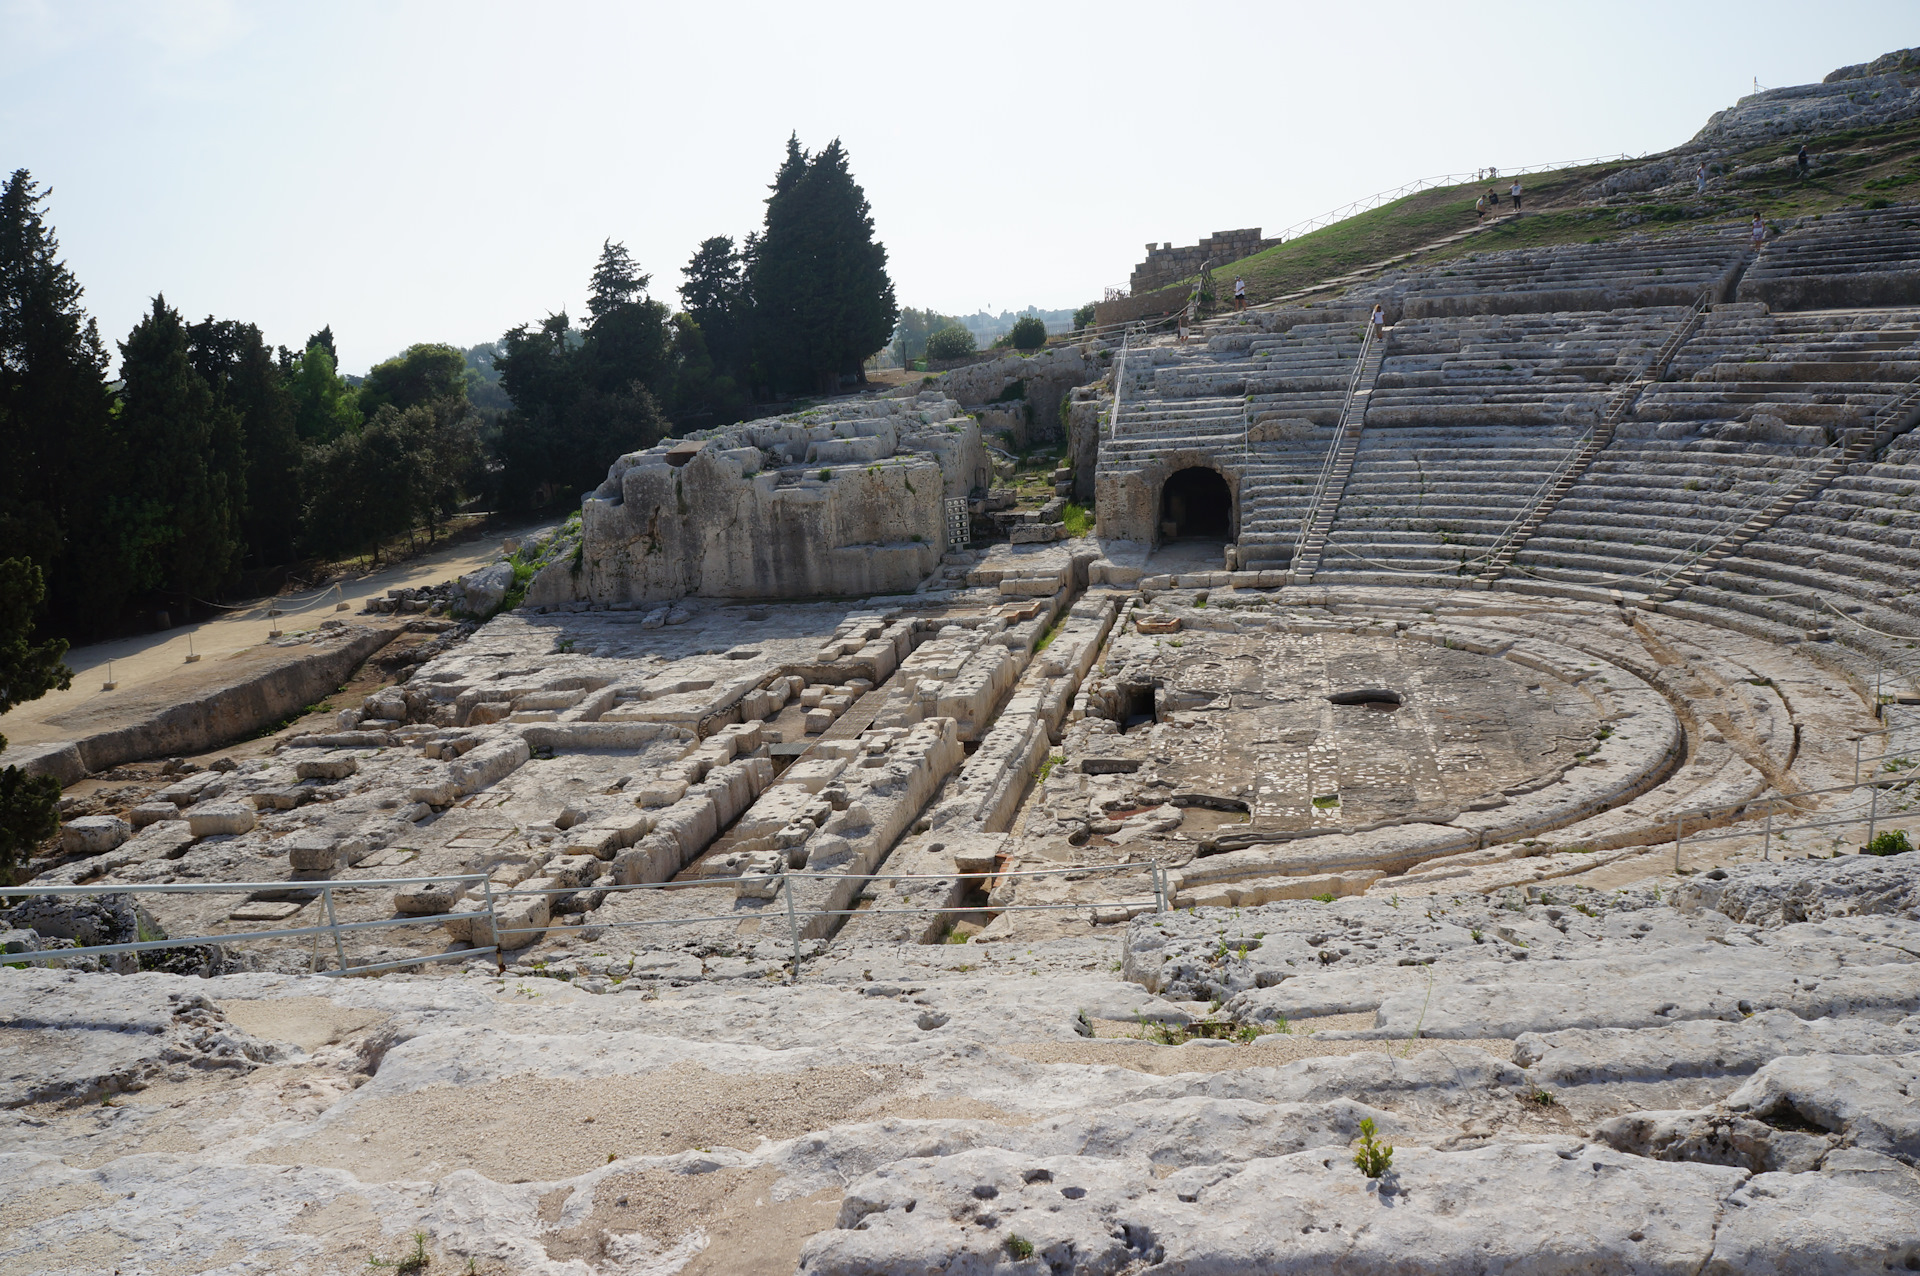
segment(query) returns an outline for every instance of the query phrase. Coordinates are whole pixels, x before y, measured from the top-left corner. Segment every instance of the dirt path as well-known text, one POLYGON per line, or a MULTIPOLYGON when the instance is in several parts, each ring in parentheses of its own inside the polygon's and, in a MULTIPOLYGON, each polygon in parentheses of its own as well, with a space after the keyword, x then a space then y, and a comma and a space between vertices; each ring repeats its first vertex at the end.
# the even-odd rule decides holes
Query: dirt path
POLYGON ((75 674, 71 690, 52 692, 0 716, 0 733, 14 746, 67 738, 70 733, 48 724, 50 718, 81 708, 93 708, 112 697, 123 696, 181 668, 190 650, 210 662, 261 644, 275 626, 289 632, 310 628, 335 615, 337 602, 349 602, 350 611, 337 613, 344 619, 360 611, 364 600, 397 588, 437 584, 496 560, 502 537, 520 536, 554 521, 549 519, 428 552, 395 567, 344 577, 320 591, 269 599, 227 609, 214 618, 156 633, 71 649, 65 661, 75 674), (110 663, 117 691, 102 691, 110 663), (283 612, 279 617, 268 617, 269 605, 283 612))

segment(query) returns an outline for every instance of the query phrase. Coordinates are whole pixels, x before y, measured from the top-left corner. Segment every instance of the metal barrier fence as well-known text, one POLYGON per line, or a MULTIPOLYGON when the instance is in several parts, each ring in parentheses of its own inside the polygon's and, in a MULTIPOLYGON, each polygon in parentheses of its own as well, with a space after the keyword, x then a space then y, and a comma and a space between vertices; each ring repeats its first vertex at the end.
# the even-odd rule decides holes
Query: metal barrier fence
MULTIPOLYGON (((820 917, 923 915, 930 917, 983 913, 1127 910, 1128 914, 1167 911, 1171 903, 1166 869, 1152 860, 1106 865, 1075 865, 1054 869, 942 874, 785 872, 625 885, 527 888, 495 885, 486 874, 446 874, 420 877, 296 882, 187 883, 0 887, 0 898, 162 894, 310 893, 323 899, 327 922, 319 925, 0 954, 0 966, 178 949, 330 935, 338 966, 321 970, 316 950, 312 973, 334 976, 370 974, 441 961, 501 955, 516 946, 501 940, 517 935, 543 935, 551 926, 516 926, 501 916, 502 902, 517 897, 551 897, 592 892, 605 897, 640 891, 673 891, 723 888, 734 892, 743 881, 769 887, 767 898, 784 897, 792 954, 792 981, 799 980, 803 953, 801 927, 820 917), (1151 880, 1151 897, 1048 904, 934 904, 884 908, 831 908, 796 904, 793 883, 808 881, 859 882, 855 903, 870 883, 932 881, 957 886, 972 882, 986 889, 1005 880, 1119 873, 1145 869, 1151 880), (458 912, 341 922, 333 899, 337 891, 455 885, 479 889, 481 907, 458 912), (494 942, 356 966, 348 961, 343 935, 392 928, 442 924, 456 919, 478 928, 494 942)), ((609 920, 590 923, 602 930, 738 922, 744 918, 738 913, 609 920)))

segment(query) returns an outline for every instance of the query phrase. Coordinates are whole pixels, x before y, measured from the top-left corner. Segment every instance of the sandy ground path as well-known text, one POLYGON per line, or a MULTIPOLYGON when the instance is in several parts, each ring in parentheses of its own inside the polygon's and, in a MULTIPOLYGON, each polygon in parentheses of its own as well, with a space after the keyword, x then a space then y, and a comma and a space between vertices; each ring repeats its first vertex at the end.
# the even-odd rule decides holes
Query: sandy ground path
POLYGON ((189 651, 211 662, 263 643, 275 626, 289 632, 310 628, 335 615, 337 602, 349 602, 350 611, 338 613, 344 620, 360 610, 364 600, 397 588, 437 584, 496 560, 502 538, 523 535, 554 520, 543 520, 430 551, 394 567, 343 577, 323 589, 233 606, 208 619, 156 633, 113 640, 70 650, 64 660, 75 673, 70 690, 55 691, 0 716, 0 732, 12 746, 69 738, 71 732, 48 723, 51 718, 139 688, 181 668, 189 651), (110 664, 117 691, 102 691, 110 664), (270 606, 283 614, 269 618, 270 606))

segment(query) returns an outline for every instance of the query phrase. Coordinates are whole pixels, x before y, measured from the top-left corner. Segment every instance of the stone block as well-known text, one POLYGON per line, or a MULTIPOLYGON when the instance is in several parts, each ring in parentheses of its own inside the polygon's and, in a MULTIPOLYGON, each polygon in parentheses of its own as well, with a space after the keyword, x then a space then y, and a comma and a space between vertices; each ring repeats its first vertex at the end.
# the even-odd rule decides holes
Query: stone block
POLYGON ((544 871, 554 887, 578 887, 588 885, 598 877, 601 871, 600 859, 592 855, 563 855, 550 860, 544 871))
POLYGON ((188 809, 186 815, 192 835, 196 838, 220 835, 236 835, 251 831, 257 824, 257 814, 251 806, 238 803, 205 803, 188 809))
POLYGON ((1009 530, 1009 541, 1013 544, 1027 544, 1055 542, 1066 538, 1066 530, 1064 522, 1014 524, 1009 530))
POLYGON ((834 711, 826 708, 814 708, 807 711, 804 718, 804 729, 807 734, 818 734, 826 731, 834 722, 836 715, 834 711))
POLYGON ((340 852, 334 835, 316 831, 309 831, 294 835, 283 843, 292 869, 301 872, 334 872, 340 865, 340 852))
POLYGON ((440 881, 421 883, 402 888, 394 894, 394 909, 404 916, 434 916, 449 913, 466 893, 466 883, 440 881))
POLYGON ((1040 597, 1051 596, 1061 588, 1062 581, 1057 576, 1006 578, 998 582, 998 590, 1003 595, 1019 597, 1040 597))
POLYGON ((136 806, 129 811, 129 819, 134 829, 140 829, 162 821, 183 819, 179 808, 170 802, 158 801, 150 801, 136 806))
POLYGON ((111 815, 81 816, 62 825, 62 849, 66 854, 95 855, 112 850, 127 840, 133 828, 127 821, 111 815))
POLYGON ((350 756, 302 760, 295 765, 296 775, 303 780, 339 780, 355 774, 358 770, 358 761, 350 756))

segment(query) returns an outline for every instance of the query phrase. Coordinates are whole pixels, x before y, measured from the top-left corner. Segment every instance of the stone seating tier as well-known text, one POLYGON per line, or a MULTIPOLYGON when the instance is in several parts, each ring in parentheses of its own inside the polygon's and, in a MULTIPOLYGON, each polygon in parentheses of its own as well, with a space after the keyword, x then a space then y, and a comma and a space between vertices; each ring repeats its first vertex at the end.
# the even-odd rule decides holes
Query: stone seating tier
POLYGON ((1767 243, 1741 280, 1737 293, 1738 300, 1762 302, 1782 311, 1821 307, 1910 305, 1920 300, 1920 204, 1903 204, 1877 210, 1849 210, 1803 219, 1767 243))

